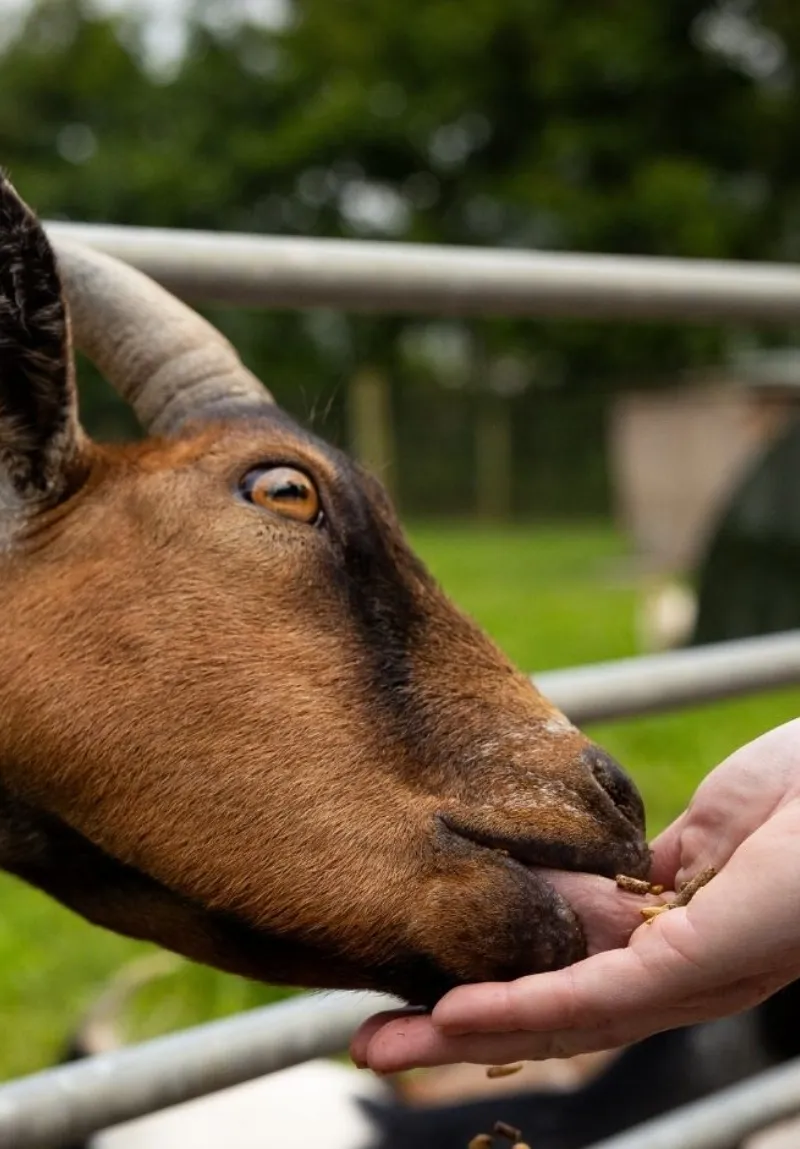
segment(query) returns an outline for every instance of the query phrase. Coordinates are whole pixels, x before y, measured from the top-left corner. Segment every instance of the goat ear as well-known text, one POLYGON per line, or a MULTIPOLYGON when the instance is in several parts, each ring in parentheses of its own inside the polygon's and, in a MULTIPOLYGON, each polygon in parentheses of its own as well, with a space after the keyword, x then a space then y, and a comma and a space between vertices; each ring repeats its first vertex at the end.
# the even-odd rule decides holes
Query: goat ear
POLYGON ((0 172, 0 514, 51 504, 61 498, 74 482, 80 459, 82 434, 78 425, 77 404, 67 310, 62 293, 55 257, 41 225, 0 172))

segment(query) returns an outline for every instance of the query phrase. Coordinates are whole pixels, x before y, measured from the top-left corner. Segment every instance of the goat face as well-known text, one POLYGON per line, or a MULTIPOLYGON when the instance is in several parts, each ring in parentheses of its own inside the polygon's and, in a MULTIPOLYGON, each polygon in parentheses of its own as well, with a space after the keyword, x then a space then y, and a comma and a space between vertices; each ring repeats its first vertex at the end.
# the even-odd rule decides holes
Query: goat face
POLYGON ((408 547, 378 482, 282 414, 215 331, 136 272, 82 249, 58 248, 60 274, 40 227, 5 183, 0 189, 0 570, 4 621, 0 642, 0 863, 105 927, 161 943, 200 961, 257 978, 312 986, 380 988, 426 1004, 457 982, 514 976, 571 962, 585 952, 579 921, 536 867, 642 874, 648 865, 640 797, 615 763, 566 721, 444 595, 408 547), (90 444, 78 426, 63 278, 76 337, 160 437, 123 449, 90 444))

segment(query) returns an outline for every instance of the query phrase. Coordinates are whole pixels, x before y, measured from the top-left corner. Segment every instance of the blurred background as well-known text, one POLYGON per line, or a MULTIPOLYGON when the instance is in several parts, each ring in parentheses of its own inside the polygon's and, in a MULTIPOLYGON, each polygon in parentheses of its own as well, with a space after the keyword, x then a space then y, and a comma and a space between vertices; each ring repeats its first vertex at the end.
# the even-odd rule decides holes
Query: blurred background
MULTIPOLYGON (((800 253, 800 8, 790 0, 675 0, 660 5, 623 0, 280 0, 0 0, 0 161, 28 202, 45 218, 168 227, 721 259, 796 261, 800 253)), ((373 467, 390 489, 419 551, 453 596, 485 625, 519 664, 533 671, 800 625, 800 432, 800 329, 580 322, 464 321, 228 309, 208 311, 287 410, 373 467)), ((16 1038, 0 1048, 0 1077, 36 1069, 56 1057, 78 1016, 116 968, 148 948, 107 935, 5 877, 0 880, 0 1025, 16 1038)), ((797 712, 797 690, 592 729, 640 782, 655 831, 678 813, 701 776, 736 746, 797 712)), ((180 962, 170 976, 141 992, 130 1033, 140 1037, 271 999, 276 992, 180 962)), ((101 439, 136 435, 132 417, 85 364, 80 382, 84 423, 101 439)))

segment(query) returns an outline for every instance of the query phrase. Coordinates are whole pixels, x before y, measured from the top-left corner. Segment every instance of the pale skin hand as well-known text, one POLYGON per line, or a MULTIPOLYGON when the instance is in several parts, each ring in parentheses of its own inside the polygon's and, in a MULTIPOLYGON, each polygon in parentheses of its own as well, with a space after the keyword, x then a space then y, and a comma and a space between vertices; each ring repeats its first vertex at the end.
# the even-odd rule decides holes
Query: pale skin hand
POLYGON ((416 1067, 462 1062, 493 1064, 567 1056, 622 1046, 661 1031, 724 1016, 749 1008, 800 976, 800 724, 798 720, 777 728, 736 752, 705 779, 686 811, 653 844, 653 880, 672 890, 712 865, 719 873, 685 908, 675 908, 640 926, 642 900, 618 892, 612 881, 580 875, 561 875, 557 883, 583 920, 591 956, 567 969, 527 977, 509 983, 462 986, 443 997, 431 1015, 377 1015, 360 1028, 350 1047, 355 1063, 385 1073, 416 1067))

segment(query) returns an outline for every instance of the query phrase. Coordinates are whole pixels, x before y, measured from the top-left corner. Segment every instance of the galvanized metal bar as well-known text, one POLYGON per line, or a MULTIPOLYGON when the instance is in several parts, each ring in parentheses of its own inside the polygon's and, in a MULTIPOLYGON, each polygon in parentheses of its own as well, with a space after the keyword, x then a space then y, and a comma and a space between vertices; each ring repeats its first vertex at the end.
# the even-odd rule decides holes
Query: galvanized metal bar
POLYGON ((188 301, 285 308, 323 307, 381 312, 452 315, 506 315, 540 317, 586 317, 628 320, 733 321, 794 322, 800 317, 800 270, 790 265, 577 254, 328 239, 312 239, 54 222, 45 225, 52 238, 78 239, 132 263, 188 301))
MULTIPOLYGON (((720 1091, 704 1099, 591 1146, 591 1149, 731 1149, 748 1136, 773 1124, 800 1113, 800 1059, 755 1076, 740 1084, 720 1091)), ((658 1083, 653 1081, 653 1088, 658 1089, 658 1083)))
POLYGON ((337 1054, 345 1050, 354 1029, 377 1010, 398 1005, 394 999, 376 995, 337 992, 321 996, 305 996, 37 1074, 0 1087, 0 1149, 53 1149, 82 1140, 101 1129, 316 1058, 337 1054))
POLYGON ((800 682, 800 630, 746 639, 538 674, 533 677, 537 686, 576 723, 616 719, 643 714, 661 712, 800 682))

